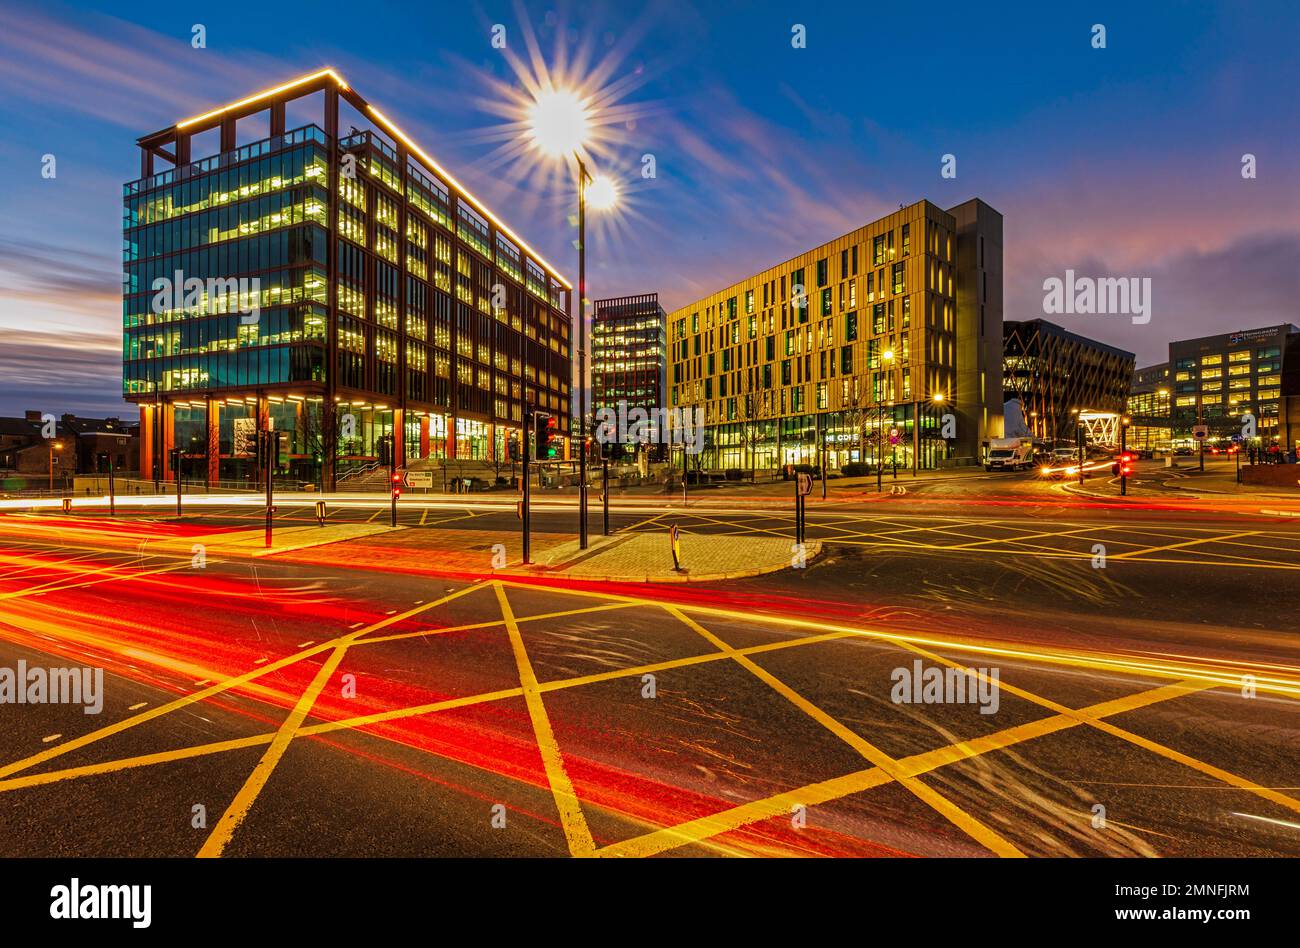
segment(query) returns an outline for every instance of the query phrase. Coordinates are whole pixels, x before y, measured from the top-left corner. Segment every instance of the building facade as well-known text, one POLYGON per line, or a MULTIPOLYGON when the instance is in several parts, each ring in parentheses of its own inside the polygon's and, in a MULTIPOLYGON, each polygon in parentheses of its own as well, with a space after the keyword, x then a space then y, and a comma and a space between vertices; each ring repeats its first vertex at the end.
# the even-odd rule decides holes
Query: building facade
POLYGON ((171 479, 175 449, 186 474, 219 481, 256 479, 258 435, 269 428, 288 433, 288 474, 331 490, 343 475, 381 465, 416 465, 428 458, 504 458, 532 406, 556 415, 563 436, 569 431, 571 383, 570 284, 376 108, 364 100, 333 70, 325 69, 140 138, 141 177, 124 187, 124 396, 141 407, 141 475, 171 479))
POLYGON ((592 330, 592 408, 594 413, 606 409, 618 411, 621 407, 649 411, 664 407, 667 349, 665 325, 666 315, 655 293, 594 301, 592 330))
POLYGON ((1004 401, 1017 401, 1022 418, 1032 437, 1050 441, 1075 439, 1075 412, 1083 410, 1124 413, 1135 363, 1133 354, 1069 331, 1043 318, 1020 321, 1005 321, 1003 329, 1003 369, 1004 401))
POLYGON ((1176 447, 1191 446, 1193 427, 1205 423, 1210 441, 1220 441, 1242 433, 1253 419, 1257 437, 1264 446, 1278 444, 1287 449, 1295 448, 1300 432, 1295 415, 1296 398, 1300 395, 1300 329, 1290 323, 1277 326, 1241 331, 1169 343, 1169 359, 1173 403, 1171 411, 1172 439, 1176 447))
POLYGON ((879 460, 927 469, 960 458, 974 464, 983 439, 1001 434, 1002 217, 978 198, 946 211, 923 200, 669 313, 669 408, 700 409, 705 423, 704 467, 769 469, 784 464, 819 463, 823 450, 831 470, 852 462, 879 460))

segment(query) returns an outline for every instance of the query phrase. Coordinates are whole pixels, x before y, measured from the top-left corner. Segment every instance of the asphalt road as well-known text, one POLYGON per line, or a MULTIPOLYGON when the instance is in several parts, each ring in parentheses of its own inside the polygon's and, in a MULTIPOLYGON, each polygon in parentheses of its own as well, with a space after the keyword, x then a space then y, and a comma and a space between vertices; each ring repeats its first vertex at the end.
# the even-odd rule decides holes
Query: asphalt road
MULTIPOLYGON (((79 705, 0 704, 0 855, 1001 855, 1300 855, 1300 665, 1294 571, 1300 567, 1300 521, 1259 515, 1256 505, 1195 504, 1159 487, 1125 507, 1021 476, 977 476, 910 484, 908 494, 843 491, 809 505, 809 536, 826 544, 808 567, 724 584, 673 586, 453 579, 377 568, 347 570, 295 560, 206 561, 152 554, 131 539, 261 523, 260 513, 234 505, 175 520, 159 509, 123 513, 111 541, 33 529, 42 518, 0 515, 0 667, 88 665, 105 669, 102 713, 87 716, 79 705)), ((691 532, 794 536, 780 486, 769 491, 699 492, 689 510, 666 498, 619 497, 614 527, 656 531, 672 521, 691 532)), ((459 514, 403 511, 429 530, 517 530, 513 513, 474 500, 459 514)), ((538 532, 572 532, 572 509, 535 512, 538 532)), ((365 520, 379 508, 336 512, 365 520)))

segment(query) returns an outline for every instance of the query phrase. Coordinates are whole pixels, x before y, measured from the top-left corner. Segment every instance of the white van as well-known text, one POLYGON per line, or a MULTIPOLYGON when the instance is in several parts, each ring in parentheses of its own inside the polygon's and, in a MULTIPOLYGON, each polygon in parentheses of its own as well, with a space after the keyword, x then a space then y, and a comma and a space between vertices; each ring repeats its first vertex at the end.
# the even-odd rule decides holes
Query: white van
POLYGON ((1026 470, 1034 465, 1034 451, 1032 438, 999 438, 990 440, 989 449, 985 465, 986 471, 1005 470, 1026 470))

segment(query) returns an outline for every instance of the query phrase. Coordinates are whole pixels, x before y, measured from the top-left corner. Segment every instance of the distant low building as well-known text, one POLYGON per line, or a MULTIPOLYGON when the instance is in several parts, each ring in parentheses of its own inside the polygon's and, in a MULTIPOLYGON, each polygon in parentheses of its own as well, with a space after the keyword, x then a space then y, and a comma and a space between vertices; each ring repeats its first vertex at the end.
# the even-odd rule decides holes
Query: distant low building
POLYGON ((56 484, 77 474, 87 474, 106 469, 109 456, 117 471, 135 471, 138 466, 138 425, 124 422, 117 418, 89 419, 66 413, 57 419, 48 418, 39 411, 28 411, 23 418, 0 418, 0 470, 23 475, 49 475, 52 467, 56 484))

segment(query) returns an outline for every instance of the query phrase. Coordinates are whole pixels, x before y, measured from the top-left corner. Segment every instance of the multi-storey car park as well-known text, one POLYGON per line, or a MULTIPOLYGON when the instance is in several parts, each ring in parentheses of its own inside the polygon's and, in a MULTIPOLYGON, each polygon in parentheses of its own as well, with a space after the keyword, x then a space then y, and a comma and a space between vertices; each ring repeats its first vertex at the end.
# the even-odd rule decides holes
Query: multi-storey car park
POLYGON ((1002 216, 975 198, 947 211, 923 200, 672 312, 668 317, 670 355, 669 408, 702 408, 706 429, 704 466, 769 469, 780 465, 826 461, 832 470, 857 460, 929 468, 952 462, 976 463, 983 440, 1002 434, 1002 216))
POLYGON ((287 431, 288 474, 331 490, 347 472, 442 458, 504 458, 531 408, 555 415, 567 451, 571 386, 570 324, 571 284, 333 70, 324 69, 139 138, 141 178, 124 186, 124 396, 141 407, 141 475, 172 479, 176 455, 186 475, 220 481, 255 479, 258 432, 287 431), (179 278, 193 289, 165 292, 179 278))

